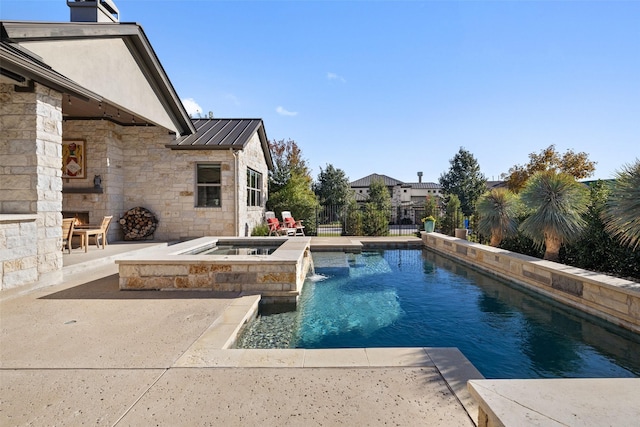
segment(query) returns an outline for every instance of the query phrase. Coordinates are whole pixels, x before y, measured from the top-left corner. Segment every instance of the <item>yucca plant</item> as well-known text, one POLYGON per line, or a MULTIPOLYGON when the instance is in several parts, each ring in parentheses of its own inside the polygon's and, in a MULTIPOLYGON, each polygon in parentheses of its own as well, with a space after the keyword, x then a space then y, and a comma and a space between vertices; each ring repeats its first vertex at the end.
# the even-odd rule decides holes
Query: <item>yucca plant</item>
POLYGON ((558 261, 560 248, 562 244, 573 242, 580 237, 586 225, 583 215, 587 213, 588 193, 587 187, 576 181, 574 177, 567 174, 550 171, 542 171, 535 174, 529 179, 524 189, 520 194, 521 201, 533 213, 522 222, 520 229, 524 235, 532 239, 534 243, 540 247, 544 246, 545 250, 543 258, 547 260, 558 261))
POLYGON ((478 230, 483 236, 490 236, 490 246, 497 246, 501 243, 504 238, 517 235, 518 226, 517 219, 519 200, 512 192, 505 188, 496 188, 482 195, 478 202, 476 208, 479 215, 478 230))
POLYGON ((605 230, 620 241, 622 245, 627 246, 635 251, 640 244, 640 160, 636 159, 635 163, 624 165, 621 170, 616 172, 616 179, 614 183, 608 200, 605 206, 604 220, 605 224, 605 230))

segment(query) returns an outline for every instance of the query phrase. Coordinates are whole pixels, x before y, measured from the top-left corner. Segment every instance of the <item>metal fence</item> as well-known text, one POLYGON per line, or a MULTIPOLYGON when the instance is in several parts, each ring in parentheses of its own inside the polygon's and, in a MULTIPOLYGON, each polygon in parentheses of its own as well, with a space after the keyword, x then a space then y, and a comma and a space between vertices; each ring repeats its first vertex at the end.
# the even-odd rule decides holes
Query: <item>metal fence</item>
POLYGON ((342 206, 328 205, 316 208, 314 217, 305 223, 307 234, 320 237, 354 235, 389 236, 416 235, 421 224, 416 224, 416 219, 403 217, 400 221, 396 209, 384 210, 375 209, 372 205, 364 205, 354 208, 347 205, 342 206))

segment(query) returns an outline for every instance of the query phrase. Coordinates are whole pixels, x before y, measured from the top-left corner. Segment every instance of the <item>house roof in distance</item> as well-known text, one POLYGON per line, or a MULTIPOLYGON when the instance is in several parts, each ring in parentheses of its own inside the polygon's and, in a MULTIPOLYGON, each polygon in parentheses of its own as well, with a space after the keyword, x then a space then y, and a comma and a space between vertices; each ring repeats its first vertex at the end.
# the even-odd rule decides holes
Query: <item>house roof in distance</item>
POLYGON ((365 177, 349 183, 352 188, 365 188, 369 187, 373 179, 382 179, 385 185, 389 187, 399 185, 405 187, 409 187, 415 189, 441 189, 441 187, 438 183, 428 182, 418 182, 406 183, 385 175, 376 174, 372 174, 365 177))
POLYGON ((255 132, 258 132, 260 140, 269 168, 272 168, 273 164, 269 148, 266 133, 262 119, 221 119, 214 118, 210 119, 191 119, 196 130, 193 134, 180 137, 166 146, 174 150, 240 150, 244 149, 255 132))
POLYGON ((423 182, 415 183, 417 182, 413 182, 411 183, 407 183, 407 185, 414 189, 429 189, 440 190, 441 188, 440 184, 431 182, 423 182))
POLYGON ((369 187, 371 183, 374 179, 382 180, 386 186, 391 186, 400 185, 404 184, 404 183, 391 177, 385 175, 375 174, 375 173, 365 177, 352 182, 350 184, 351 187, 369 187))

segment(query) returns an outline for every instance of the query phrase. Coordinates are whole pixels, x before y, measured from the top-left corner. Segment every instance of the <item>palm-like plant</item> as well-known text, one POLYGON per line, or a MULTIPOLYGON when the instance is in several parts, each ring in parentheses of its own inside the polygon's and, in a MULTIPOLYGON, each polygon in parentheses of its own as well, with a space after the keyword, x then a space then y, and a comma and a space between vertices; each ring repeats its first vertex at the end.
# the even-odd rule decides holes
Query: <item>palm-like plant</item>
POLYGON ((586 222, 583 217, 587 210, 588 196, 588 189, 582 184, 577 182, 573 176, 567 174, 544 171, 535 174, 530 178, 520 196, 525 207, 532 210, 531 215, 523 221, 520 227, 522 233, 533 240, 535 244, 546 247, 543 259, 557 261, 559 256, 559 251, 562 244, 570 243, 578 239, 586 226, 586 222))
POLYGON ((624 165, 621 170, 616 173, 616 180, 613 185, 608 201, 606 203, 604 216, 605 230, 611 234, 616 238, 624 245, 629 247, 634 251, 640 244, 640 160, 637 158, 634 164, 624 165))
POLYGON ((497 246, 501 243, 503 239, 517 234, 518 224, 516 220, 519 202, 517 197, 510 191, 505 188, 496 188, 482 195, 477 204, 477 211, 480 218, 478 222, 478 231, 485 236, 490 236, 490 246, 497 246))

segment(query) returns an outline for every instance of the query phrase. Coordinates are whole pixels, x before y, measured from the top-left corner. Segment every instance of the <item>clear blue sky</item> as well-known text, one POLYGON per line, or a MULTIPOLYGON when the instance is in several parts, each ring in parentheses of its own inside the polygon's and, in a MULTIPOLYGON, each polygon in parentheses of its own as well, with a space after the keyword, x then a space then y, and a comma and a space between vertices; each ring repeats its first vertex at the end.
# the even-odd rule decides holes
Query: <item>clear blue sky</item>
MULTIPOLYGON (((268 139, 294 139, 316 175, 327 163, 344 170, 351 181, 376 172, 407 182, 417 181, 416 172, 424 171, 424 181, 437 181, 461 146, 473 153, 488 179, 497 178, 515 164, 526 164, 529 155, 554 143, 560 153, 569 149, 586 152, 598 164, 594 178, 612 178, 616 169, 640 156, 640 1, 298 1, 194 1, 114 0, 121 13, 121 22, 138 22, 144 29, 180 97, 221 118, 256 117, 264 119, 268 139)), ((64 0, 34 1, 0 0, 1 20, 69 21, 69 10, 64 0)))

